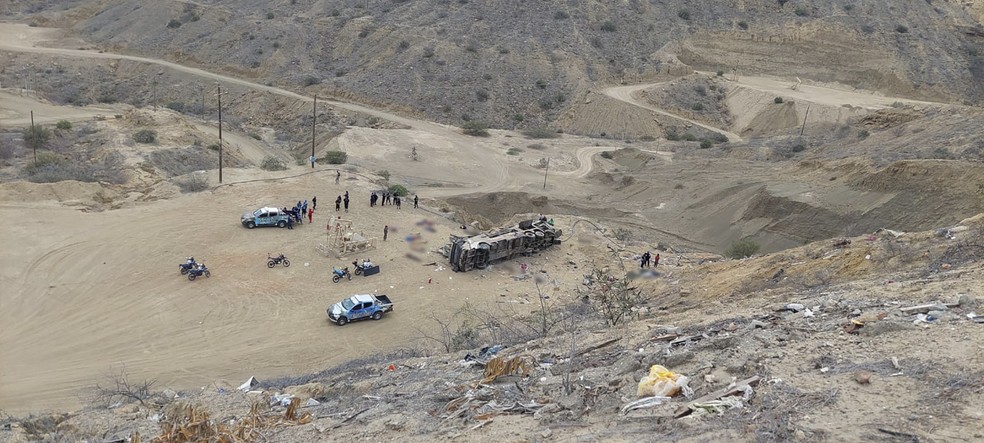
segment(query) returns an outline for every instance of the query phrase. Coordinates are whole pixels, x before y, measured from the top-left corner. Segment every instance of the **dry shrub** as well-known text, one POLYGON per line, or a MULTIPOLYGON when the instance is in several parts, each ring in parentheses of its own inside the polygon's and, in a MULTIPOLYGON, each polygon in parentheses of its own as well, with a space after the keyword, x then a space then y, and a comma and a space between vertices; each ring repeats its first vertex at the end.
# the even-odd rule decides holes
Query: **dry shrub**
POLYGON ((200 192, 209 188, 209 183, 208 176, 204 173, 194 173, 175 181, 176 185, 180 188, 182 192, 200 192))

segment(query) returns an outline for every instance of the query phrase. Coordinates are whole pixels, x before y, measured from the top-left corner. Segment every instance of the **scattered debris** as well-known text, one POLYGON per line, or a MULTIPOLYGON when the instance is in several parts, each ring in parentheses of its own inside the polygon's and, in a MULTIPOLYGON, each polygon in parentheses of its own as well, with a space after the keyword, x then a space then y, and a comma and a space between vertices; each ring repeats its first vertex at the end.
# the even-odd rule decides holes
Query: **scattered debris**
POLYGON ((244 392, 248 392, 260 384, 257 379, 251 376, 248 380, 238 387, 237 389, 244 392))
POLYGON ((674 415, 677 418, 685 417, 693 413, 697 404, 705 404, 710 401, 739 394, 743 394, 743 400, 748 401, 753 393, 752 387, 757 386, 760 380, 760 376, 753 376, 753 377, 730 384, 729 386, 710 393, 697 399, 678 409, 674 415))
POLYGON ((661 405, 671 400, 671 397, 661 396, 651 396, 638 399, 627 404, 620 409, 620 413, 624 415, 633 410, 647 408, 661 405))
POLYGON ((871 383, 871 378, 873 374, 869 371, 863 370, 859 370, 854 373, 854 379, 858 384, 865 385, 871 383))
POLYGON ((484 377, 481 383, 486 384, 490 383, 503 376, 514 375, 527 376, 535 366, 535 362, 533 357, 522 355, 506 359, 497 356, 489 360, 485 367, 484 377))
POLYGON ((637 395, 640 397, 673 397, 689 389, 689 378, 683 375, 672 372, 660 365, 653 365, 650 369, 648 375, 642 378, 638 384, 637 395))

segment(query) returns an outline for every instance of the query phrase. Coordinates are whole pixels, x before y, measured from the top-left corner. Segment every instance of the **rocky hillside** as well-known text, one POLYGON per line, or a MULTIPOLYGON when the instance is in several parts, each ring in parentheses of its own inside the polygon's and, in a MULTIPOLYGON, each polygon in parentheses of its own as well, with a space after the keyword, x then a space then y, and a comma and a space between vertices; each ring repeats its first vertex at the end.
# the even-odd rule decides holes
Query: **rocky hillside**
MULTIPOLYGON (((267 441, 300 442, 352 440, 429 442, 442 438, 460 441, 637 441, 657 434, 673 441, 976 441, 984 437, 980 426, 984 393, 980 286, 984 280, 984 213, 945 229, 918 233, 885 231, 807 245, 779 253, 741 260, 666 251, 656 270, 629 273, 626 280, 613 256, 574 256, 569 263, 609 265, 588 273, 572 294, 555 293, 546 304, 534 304, 529 316, 504 316, 475 307, 457 312, 445 325, 444 333, 421 340, 435 347, 368 356, 317 373, 258 380, 219 380, 187 393, 163 388, 120 372, 86 394, 87 408, 71 413, 0 418, 0 441, 221 441, 267 441), (654 364, 687 378, 686 388, 660 401, 640 389, 654 364)), ((617 244, 618 258, 632 262, 639 244, 617 244)), ((499 278, 496 271, 481 271, 482 278, 499 278)), ((548 253, 534 261, 556 259, 548 253)))
POLYGON ((905 96, 961 103, 984 102, 984 31, 973 3, 882 0, 839 3, 761 0, 702 2, 699 8, 683 0, 627 1, 615 7, 598 0, 521 2, 449 0, 335 1, 295 0, 287 2, 212 0, 199 2, 92 1, 63 3, 16 2, 4 12, 13 17, 33 10, 37 24, 73 25, 76 33, 109 49, 192 63, 283 86, 305 87, 371 103, 390 103, 421 111, 431 119, 456 124, 469 119, 482 119, 501 127, 542 126, 550 122, 595 85, 651 78, 661 73, 685 74, 694 68, 785 76, 842 83, 905 96))

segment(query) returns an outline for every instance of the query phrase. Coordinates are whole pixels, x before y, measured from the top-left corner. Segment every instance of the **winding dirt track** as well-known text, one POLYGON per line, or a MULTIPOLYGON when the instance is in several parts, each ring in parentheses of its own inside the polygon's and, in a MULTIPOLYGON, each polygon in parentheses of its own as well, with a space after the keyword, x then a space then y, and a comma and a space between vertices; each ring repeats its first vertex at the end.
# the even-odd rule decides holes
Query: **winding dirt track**
POLYGON ((661 84, 660 82, 653 84, 644 84, 612 87, 608 88, 603 91, 605 95, 613 98, 657 113, 666 116, 686 121, 692 124, 713 132, 722 134, 727 137, 729 142, 733 142, 742 141, 739 135, 684 117, 671 113, 635 98, 635 93, 642 90, 661 84))

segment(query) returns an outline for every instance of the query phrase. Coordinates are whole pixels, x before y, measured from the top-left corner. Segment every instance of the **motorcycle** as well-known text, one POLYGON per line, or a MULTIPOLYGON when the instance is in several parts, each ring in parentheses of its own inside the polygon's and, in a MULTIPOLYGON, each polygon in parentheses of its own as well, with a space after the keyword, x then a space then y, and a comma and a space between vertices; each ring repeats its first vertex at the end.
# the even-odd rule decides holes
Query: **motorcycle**
POLYGON ((354 275, 362 275, 364 270, 370 268, 375 265, 368 260, 369 259, 365 259, 361 264, 356 261, 353 261, 352 264, 354 268, 354 275))
POLYGON ((199 266, 188 271, 188 280, 193 281, 198 277, 202 275, 210 279, 210 272, 204 264, 199 264, 199 266))
POLYGON ((332 281, 337 284, 343 277, 347 277, 349 281, 352 279, 352 275, 349 271, 347 267, 340 269, 332 267, 332 281))
POLYGON ((188 257, 186 263, 179 264, 179 271, 181 275, 185 275, 192 269, 198 265, 195 261, 194 257, 188 257))
POLYGON ((282 253, 277 257, 272 257, 268 255, 268 260, 267 264, 268 268, 274 268, 278 264, 283 264, 284 267, 290 267, 290 262, 282 253))

